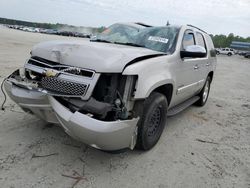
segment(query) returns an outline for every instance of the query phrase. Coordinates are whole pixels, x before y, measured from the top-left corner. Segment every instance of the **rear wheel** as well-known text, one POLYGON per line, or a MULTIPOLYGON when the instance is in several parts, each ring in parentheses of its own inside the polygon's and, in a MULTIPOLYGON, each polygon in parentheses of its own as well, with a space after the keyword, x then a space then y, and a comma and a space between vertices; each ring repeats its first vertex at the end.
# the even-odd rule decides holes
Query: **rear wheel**
POLYGON ((207 77, 205 84, 203 88, 199 94, 198 96, 201 98, 195 103, 197 106, 204 106, 208 98, 210 90, 211 78, 209 77, 207 77))
POLYGON ((167 100, 165 96, 159 93, 155 92, 154 92, 144 101, 143 106, 143 108, 140 120, 138 123, 138 131, 137 142, 136 146, 138 149, 147 150, 151 149, 158 141, 163 131, 164 127, 166 123, 167 113, 168 104, 167 100))
POLYGON ((226 54, 229 56, 230 56, 233 54, 231 53, 226 54))

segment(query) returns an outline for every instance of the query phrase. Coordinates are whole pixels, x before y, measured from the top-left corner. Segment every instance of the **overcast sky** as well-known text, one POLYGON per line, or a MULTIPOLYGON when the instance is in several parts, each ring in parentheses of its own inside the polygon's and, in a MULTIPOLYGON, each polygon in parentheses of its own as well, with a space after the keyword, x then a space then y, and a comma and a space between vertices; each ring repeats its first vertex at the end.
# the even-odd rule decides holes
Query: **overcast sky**
POLYGON ((0 17, 39 22, 64 23, 73 25, 84 26, 107 26, 116 22, 143 22, 154 25, 165 25, 169 19, 170 24, 191 24, 199 27, 205 30, 209 33, 216 34, 229 34, 230 32, 245 37, 250 36, 250 0, 98 0, 27 0, 0 0, 0 17))

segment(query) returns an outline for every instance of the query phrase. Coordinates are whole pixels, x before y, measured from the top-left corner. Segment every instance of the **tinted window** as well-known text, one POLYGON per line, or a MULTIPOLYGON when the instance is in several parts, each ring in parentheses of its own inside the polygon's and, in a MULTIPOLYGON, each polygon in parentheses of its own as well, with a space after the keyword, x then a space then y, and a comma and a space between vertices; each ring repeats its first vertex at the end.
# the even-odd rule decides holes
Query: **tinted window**
POLYGON ((197 33, 197 44, 205 48, 206 50, 206 47, 203 35, 201 33, 197 33))
POLYGON ((194 45, 195 45, 195 40, 194 35, 192 31, 189 30, 185 32, 184 35, 183 40, 183 45, 182 43, 183 46, 184 51, 185 50, 187 46, 194 45))

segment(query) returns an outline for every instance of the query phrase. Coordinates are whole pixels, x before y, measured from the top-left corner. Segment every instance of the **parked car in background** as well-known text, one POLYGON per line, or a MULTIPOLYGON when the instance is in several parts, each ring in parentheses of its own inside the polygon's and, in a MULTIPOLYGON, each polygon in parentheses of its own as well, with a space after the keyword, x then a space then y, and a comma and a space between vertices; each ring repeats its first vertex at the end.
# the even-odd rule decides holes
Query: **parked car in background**
POLYGON ((238 55, 242 56, 246 56, 244 55, 248 52, 244 51, 240 51, 238 54, 238 55))
POLYGON ((246 52, 244 55, 245 58, 250 58, 250 52, 246 52))
POLYGON ((29 32, 34 32, 34 29, 30 27, 24 27, 22 28, 21 29, 21 30, 29 32))
POLYGON ((61 125, 67 134, 95 148, 111 151, 127 148, 133 149, 136 147, 143 150, 148 150, 155 146, 163 132, 167 117, 178 113, 194 103, 199 106, 206 105, 216 65, 216 54, 211 37, 204 31, 191 25, 175 26, 146 27, 133 23, 123 24, 119 23, 111 26, 98 35, 94 36, 89 40, 72 40, 44 42, 34 46, 31 52, 31 56, 25 64, 24 68, 14 71, 4 82, 5 89, 10 97, 25 111, 31 113, 48 122, 61 125))
POLYGON ((74 36, 75 33, 71 31, 70 31, 60 30, 62 31, 58 31, 57 34, 63 36, 74 36))
POLYGON ((77 32, 76 31, 74 36, 77 37, 86 38, 90 38, 91 36, 91 34, 83 33, 77 32))
POLYGON ((55 29, 47 29, 46 32, 48 34, 58 34, 58 31, 55 29))
POLYGON ((230 48, 218 48, 216 49, 216 53, 217 55, 221 54, 231 56, 235 54, 234 49, 230 48))

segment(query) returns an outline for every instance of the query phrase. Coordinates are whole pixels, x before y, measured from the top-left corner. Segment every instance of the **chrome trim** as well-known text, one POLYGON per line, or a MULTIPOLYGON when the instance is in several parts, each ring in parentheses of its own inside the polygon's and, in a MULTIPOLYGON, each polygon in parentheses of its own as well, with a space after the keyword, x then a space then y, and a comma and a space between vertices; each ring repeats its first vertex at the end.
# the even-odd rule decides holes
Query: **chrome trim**
POLYGON ((198 81, 198 84, 200 84, 204 82, 205 80, 206 79, 201 79, 203 80, 198 81))
POLYGON ((66 68, 70 66, 64 65, 52 65, 45 63, 41 61, 36 60, 36 59, 31 58, 28 60, 27 64, 29 61, 30 60, 37 62, 46 66, 48 66, 52 68, 57 67, 66 67, 66 68))
POLYGON ((30 64, 28 64, 28 63, 24 65, 24 68, 30 70, 41 74, 45 74, 46 70, 47 69, 43 68, 30 64))
POLYGON ((67 65, 52 65, 45 63, 41 61, 36 60, 36 59, 31 58, 29 59, 28 59, 25 65, 28 64, 33 66, 38 67, 41 69, 42 69, 46 70, 50 68, 45 68, 30 64, 29 61, 30 60, 34 61, 41 64, 49 67, 53 69, 54 68, 79 68, 79 69, 87 72, 91 72, 92 74, 92 76, 90 77, 80 75, 72 74, 67 72, 55 70, 56 71, 58 71, 61 75, 62 73, 65 74, 72 75, 81 77, 85 77, 89 79, 92 79, 94 77, 95 73, 95 71, 93 70, 86 69, 79 67, 67 65))
POLYGON ((195 82, 191 84, 184 86, 181 87, 177 89, 177 94, 179 94, 186 90, 187 89, 196 85, 198 85, 204 82, 204 79, 201 80, 197 81, 199 82, 195 82))
POLYGON ((36 72, 40 74, 46 75, 46 71, 51 69, 56 72, 58 73, 55 77, 61 78, 61 79, 77 83, 83 83, 89 86, 88 87, 88 88, 84 95, 81 96, 60 94, 46 90, 46 89, 35 87, 31 87, 34 86, 29 83, 29 81, 20 83, 16 82, 12 80, 10 80, 11 82, 20 87, 24 87, 30 89, 30 90, 34 89, 52 96, 76 97, 80 97, 83 100, 88 100, 90 96, 91 96, 95 86, 100 76, 100 73, 96 73, 95 71, 82 68, 79 68, 80 69, 84 71, 92 72, 92 77, 90 77, 79 75, 73 74, 66 72, 54 69, 53 68, 59 67, 68 68, 72 67, 73 68, 78 68, 78 67, 71 66, 67 65, 50 65, 32 58, 31 58, 25 63, 24 67, 26 70, 30 70, 36 72), (29 64, 29 60, 31 60, 35 61, 39 63, 47 66, 51 68, 40 67, 36 65, 29 64))
MULTIPOLYGON (((7 81, 8 81, 14 85, 20 88, 24 88, 31 91, 35 91, 43 93, 48 95, 55 96, 66 97, 70 97, 75 98, 75 97, 79 98, 80 97, 84 100, 85 99, 87 99, 86 95, 88 93, 88 91, 87 89, 87 93, 85 91, 85 96, 73 95, 57 94, 59 93, 52 92, 42 88, 38 87, 38 85, 30 82, 23 82, 25 81, 21 82, 16 80, 12 78, 8 78, 7 81)), ((88 94, 87 96, 89 96, 88 94)), ((89 90, 89 87, 88 88, 89 90)))
POLYGON ((179 94, 183 92, 185 90, 196 85, 198 82, 197 82, 190 84, 179 88, 178 90, 177 88, 177 94, 179 94))

